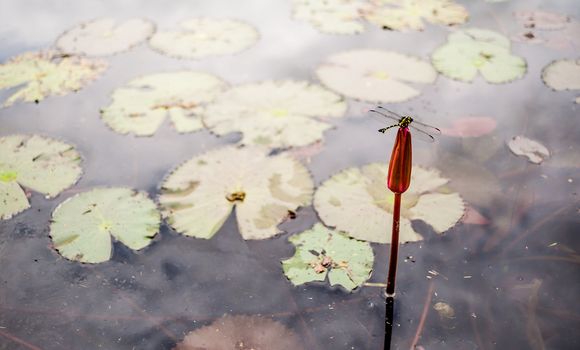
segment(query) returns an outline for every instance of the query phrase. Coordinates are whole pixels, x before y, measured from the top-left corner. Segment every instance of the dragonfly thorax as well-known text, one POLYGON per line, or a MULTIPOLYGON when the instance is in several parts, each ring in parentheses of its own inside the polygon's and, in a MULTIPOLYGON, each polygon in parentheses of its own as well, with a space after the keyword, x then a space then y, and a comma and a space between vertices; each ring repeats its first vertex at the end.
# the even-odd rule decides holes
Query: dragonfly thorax
POLYGON ((406 117, 402 117, 398 124, 399 127, 404 128, 408 127, 413 121, 413 118, 408 116, 404 116, 406 117))

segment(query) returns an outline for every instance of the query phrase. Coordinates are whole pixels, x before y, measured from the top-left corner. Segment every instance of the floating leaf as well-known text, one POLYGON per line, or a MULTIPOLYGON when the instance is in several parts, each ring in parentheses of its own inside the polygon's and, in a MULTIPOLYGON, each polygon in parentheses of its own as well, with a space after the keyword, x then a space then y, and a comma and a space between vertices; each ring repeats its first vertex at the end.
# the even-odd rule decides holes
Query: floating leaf
POLYGON ((188 236, 209 239, 218 231, 235 205, 239 228, 244 239, 266 239, 277 234, 276 226, 287 217, 289 211, 295 211, 298 207, 310 204, 313 188, 313 182, 306 168, 287 154, 281 154, 269 157, 266 149, 256 147, 236 148, 231 145, 192 158, 174 170, 162 184, 159 200, 164 209, 164 215, 175 230, 188 236))
POLYGON ((317 69, 316 74, 323 84, 340 93, 353 98, 373 102, 385 103, 400 102, 410 99, 419 95, 421 91, 408 84, 431 84, 435 81, 437 74, 431 65, 417 57, 409 56, 394 52, 378 50, 354 50, 336 54, 329 57, 326 62, 317 69))
POLYGON ((33 135, 13 135, 0 138, 0 219, 7 219, 29 207, 28 200, 20 185, 41 193, 50 198, 57 196, 60 192, 74 184, 79 178, 82 172, 80 165, 81 161, 79 153, 70 145, 60 141, 49 138, 33 135))
POLYGON ((536 11, 518 11, 514 12, 514 16, 519 24, 525 28, 547 30, 554 30, 563 29, 570 20, 568 16, 556 13, 544 11, 534 10, 536 11))
POLYGON ((182 58, 198 59, 208 56, 233 54, 241 51, 255 44, 258 40, 259 36, 257 31, 253 26, 237 20, 221 19, 198 18, 184 21, 180 23, 181 30, 159 31, 151 38, 149 42, 151 47, 163 54, 175 57, 182 58))
POLYGON ((71 56, 54 51, 45 51, 43 52, 30 52, 14 57, 0 66, 0 89, 17 87, 16 92, 5 100, 3 106, 7 107, 18 101, 37 102, 51 95, 62 95, 80 90, 83 86, 94 80, 108 67, 104 61, 71 56))
MULTIPOLYGON (((558 60, 551 63, 545 67, 542 73, 542 79, 546 85, 557 91, 570 90, 580 90, 580 59, 575 60, 558 60)), ((580 96, 576 99, 576 103, 580 103, 580 96)))
POLYGON ((120 23, 112 18, 100 18, 78 25, 64 33, 57 39, 56 46, 63 52, 75 54, 82 54, 90 56, 103 56, 115 54, 129 49, 139 44, 151 36, 155 29, 154 24, 149 21, 141 19, 132 19, 124 21, 120 23))
POLYGON ((453 120, 451 128, 441 128, 442 134, 449 136, 464 138, 479 137, 491 133, 497 127, 497 122, 493 118, 485 117, 463 117, 453 120))
POLYGON ((509 148, 515 155, 527 157, 530 162, 537 164, 539 164, 543 161, 550 156, 550 152, 545 146, 538 142, 534 140, 527 138, 523 136, 514 136, 508 143, 509 148))
POLYGON ((225 87, 225 83, 217 77, 205 73, 190 71, 180 71, 182 72, 161 73, 149 75, 132 80, 124 87, 116 89, 112 96, 112 103, 101 111, 102 120, 115 131, 122 134, 132 133, 138 136, 149 136, 154 134, 162 124, 166 117, 169 117, 176 130, 182 133, 195 131, 204 128, 200 116, 203 105, 214 99, 225 87))
POLYGON ((510 51, 510 43, 509 39, 494 31, 474 28, 455 32, 449 35, 447 43, 435 50, 432 56, 433 65, 442 74, 450 78, 466 82, 472 82, 479 72, 485 80, 491 83, 505 83, 523 77, 527 68, 527 64, 523 58, 512 55, 510 51))
POLYGON ((64 201, 54 210, 50 227, 50 233, 55 249, 66 259, 88 263, 100 263, 110 259, 112 251, 111 236, 131 249, 138 250, 148 246, 158 231, 160 223, 160 215, 155 204, 145 193, 126 188, 99 188, 78 194, 64 201))
POLYGON ((282 148, 296 146, 303 146, 313 143, 322 139, 324 131, 331 128, 330 124, 315 119, 315 117, 340 117, 346 112, 347 104, 340 96, 318 85, 309 83, 305 81, 268 81, 234 87, 217 97, 215 101, 208 105, 204 113, 204 123, 213 132, 219 135, 223 135, 233 132, 241 132, 243 136, 240 143, 247 144, 262 145, 272 148, 282 148))
POLYGON ((434 303, 433 307, 438 313, 441 319, 451 319, 455 318, 455 312, 453 308, 448 304, 443 302, 439 302, 435 304, 434 303))
POLYGON ((300 339, 296 334, 281 324, 265 317, 255 316, 237 316, 225 315, 211 324, 193 331, 188 334, 181 343, 177 344, 172 350, 216 350, 245 349, 300 350, 304 349, 300 339))
POLYGON ((282 261, 283 270, 288 279, 295 285, 299 285, 314 281, 325 281, 327 274, 331 286, 340 285, 349 292, 363 284, 370 276, 372 270, 374 258, 372 249, 369 243, 355 240, 342 233, 325 228, 322 224, 316 224, 313 228, 291 237, 289 241, 296 246, 296 251, 293 257, 282 261))
POLYGON ((520 42, 524 42, 528 44, 541 44, 546 47, 553 49, 568 49, 577 47, 580 43, 580 23, 565 15, 551 12, 534 10, 536 11, 518 11, 514 12, 514 16, 519 27, 518 29, 519 33, 512 36, 512 40, 520 42))
POLYGON ((295 19, 307 21, 311 23, 322 32, 334 34, 356 34, 364 31, 364 26, 361 20, 361 13, 369 7, 365 0, 329 0, 325 1, 313 0, 293 0, 293 15, 295 19))
POLYGON ((380 26, 385 29, 394 30, 424 30, 423 20, 434 24, 449 25, 453 25, 462 24, 466 22, 469 16, 467 9, 451 0, 401 0, 397 1, 391 0, 371 0, 373 6, 365 14, 365 18, 370 22, 380 26))
MULTIPOLYGON (((314 206, 320 217, 325 224, 345 232, 354 238, 377 243, 390 243, 391 235, 392 215, 394 195, 386 188, 387 164, 373 163, 360 168, 349 168, 333 176, 322 184, 317 190, 314 197, 314 206)), ((442 177, 437 170, 414 166, 409 190, 402 196, 400 230, 400 239, 402 243, 422 240, 422 236, 413 230, 411 226, 411 220, 421 220, 430 225, 438 233, 443 233, 457 223, 464 213, 465 206, 459 194, 448 191, 444 186, 450 181, 442 177)))

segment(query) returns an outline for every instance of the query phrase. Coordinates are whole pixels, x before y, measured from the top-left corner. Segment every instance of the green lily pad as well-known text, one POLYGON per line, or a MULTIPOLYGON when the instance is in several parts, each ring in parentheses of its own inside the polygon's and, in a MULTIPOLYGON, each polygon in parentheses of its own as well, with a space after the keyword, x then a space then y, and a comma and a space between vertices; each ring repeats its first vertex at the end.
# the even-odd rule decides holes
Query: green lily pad
MULTIPOLYGON (((386 185, 387 173, 387 164, 373 163, 360 168, 349 168, 333 176, 324 182, 317 190, 314 197, 314 206, 321 220, 327 225, 345 232, 352 237, 361 240, 379 243, 390 243, 391 237, 392 217, 394 196, 388 189, 386 185)), ((435 232, 442 233, 448 230, 458 222, 464 213, 465 207, 463 200, 457 193, 449 192, 445 186, 449 180, 442 177, 437 170, 413 166, 410 188, 402 196, 400 227, 400 239, 401 243, 418 241, 424 238, 411 227, 411 220, 421 220, 432 227, 435 232)))
POLYGON ((0 138, 0 219, 7 219, 29 207, 28 201, 24 192, 20 185, 43 194, 48 198, 56 197, 60 192, 74 184, 79 178, 82 172, 81 165, 81 157, 74 147, 61 141, 35 135, 13 135, 0 138))
POLYGON ((112 18, 100 18, 76 26, 62 34, 56 41, 56 47, 62 51, 67 53, 94 56, 103 56, 110 55, 125 51, 149 38, 155 32, 155 27, 153 23, 147 20, 141 19, 132 19, 119 22, 112 18))
POLYGON ((63 54, 57 51, 46 51, 42 52, 30 52, 14 57, 0 66, 0 89, 17 88, 15 92, 5 100, 3 106, 7 107, 19 101, 38 102, 49 96, 56 95, 63 95, 80 90, 84 86, 94 80, 106 69, 107 65, 104 61, 85 58, 63 54))
POLYGON ((197 18, 187 20, 180 23, 181 30, 159 31, 148 40, 151 47, 161 53, 169 56, 181 58, 198 59, 209 56, 233 54, 248 48, 255 44, 259 40, 259 35, 256 29, 250 25, 238 20, 222 19, 197 18))
POLYGON ((451 26, 465 23, 469 16, 468 11, 462 6, 451 0, 403 0, 399 1, 387 0, 376 0, 371 2, 373 6, 365 13, 365 18, 370 22, 390 30, 424 30, 424 20, 431 23, 451 26))
POLYGON ((315 119, 319 117, 328 118, 342 117, 346 111, 348 105, 340 96, 318 85, 309 83, 305 81, 268 81, 234 87, 217 97, 204 111, 204 123, 213 132, 219 135, 223 135, 233 132, 242 132, 241 144, 262 145, 272 148, 283 148, 295 146, 306 146, 322 139, 324 131, 332 128, 331 124, 315 119))
POLYGON ((361 13, 370 6, 365 0, 328 0, 324 1, 314 0, 293 0, 293 17, 298 20, 304 20, 313 24, 316 28, 322 32, 332 34, 354 34, 364 32, 364 26, 362 22, 361 13))
POLYGON ((447 43, 435 50, 432 56, 433 65, 440 73, 450 78, 466 82, 472 82, 479 73, 490 83, 506 83, 523 77, 526 73, 527 65, 523 58, 510 54, 510 42, 508 38, 494 31, 474 28, 455 32, 449 35, 447 43))
POLYGON ((295 286, 314 281, 325 281, 327 274, 331 286, 340 285, 349 292, 363 284, 371 275, 374 259, 373 251, 369 243, 358 241, 349 237, 344 233, 331 230, 318 223, 313 228, 293 236, 288 240, 296 246, 296 252, 294 256, 282 262, 284 273, 295 286))
POLYGON ((333 90, 349 97, 370 102, 387 103, 402 102, 418 96, 421 92, 413 85, 434 84, 437 74, 429 62, 424 61, 417 57, 404 55, 400 53, 380 50, 368 50, 364 49, 342 52, 331 56, 315 71, 318 77, 324 85, 333 90))
POLYGON ((235 206, 236 214, 240 232, 244 239, 265 239, 278 234, 277 225, 287 217, 289 212, 310 203, 313 190, 313 182, 306 168, 286 153, 268 157, 268 150, 260 147, 235 148, 231 145, 192 158, 173 171, 162 184, 159 199, 164 215, 175 230, 188 236, 209 239, 218 231, 235 206))
POLYGON ((75 195, 62 203, 54 210, 50 227, 50 233, 55 249, 66 259, 88 263, 100 263, 110 259, 112 252, 111 236, 133 250, 139 250, 149 245, 159 229, 160 221, 160 215, 155 204, 145 193, 126 188, 98 188, 75 195))
POLYGON ((181 133, 197 131, 203 128, 200 113, 206 103, 212 100, 225 88, 226 84, 218 78, 210 74, 191 71, 181 71, 179 72, 161 73, 149 75, 132 80, 124 87, 119 88, 114 91, 112 97, 112 103, 101 111, 101 116, 104 122, 115 131, 122 134, 132 133, 138 136, 149 136, 154 134, 168 116, 176 130, 181 133))
MULTIPOLYGON (((580 59, 573 60, 573 59, 568 60, 564 59, 565 60, 558 60, 551 63, 545 67, 542 73, 542 78, 545 84, 556 91, 573 90, 580 90, 580 59)), ((580 95, 575 99, 576 103, 580 103, 580 95)))

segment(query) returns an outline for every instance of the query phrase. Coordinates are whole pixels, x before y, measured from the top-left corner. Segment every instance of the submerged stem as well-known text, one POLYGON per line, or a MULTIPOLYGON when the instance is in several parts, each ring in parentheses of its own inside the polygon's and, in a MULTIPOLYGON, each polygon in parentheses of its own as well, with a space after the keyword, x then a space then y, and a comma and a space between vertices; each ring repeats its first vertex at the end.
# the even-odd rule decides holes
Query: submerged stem
POLYGON ((399 235, 400 217, 401 197, 402 193, 395 193, 394 202, 392 234, 388 274, 388 275, 386 292, 387 296, 394 296, 395 292, 395 282, 397 265, 399 244, 399 235))

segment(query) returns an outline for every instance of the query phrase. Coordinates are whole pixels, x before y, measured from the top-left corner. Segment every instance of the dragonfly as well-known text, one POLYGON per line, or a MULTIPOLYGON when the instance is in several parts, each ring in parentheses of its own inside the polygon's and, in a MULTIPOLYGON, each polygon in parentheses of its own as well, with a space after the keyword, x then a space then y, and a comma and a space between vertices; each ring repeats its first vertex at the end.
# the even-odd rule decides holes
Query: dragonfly
POLYGON ((388 130, 395 127, 406 128, 408 127, 417 132, 415 135, 420 139, 429 142, 434 142, 435 139, 433 135, 440 135, 441 131, 440 129, 421 122, 410 116, 402 116, 381 106, 377 106, 376 108, 369 111, 374 118, 383 124, 388 123, 392 125, 380 129, 377 131, 384 133, 388 130))

